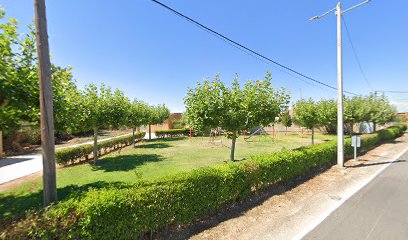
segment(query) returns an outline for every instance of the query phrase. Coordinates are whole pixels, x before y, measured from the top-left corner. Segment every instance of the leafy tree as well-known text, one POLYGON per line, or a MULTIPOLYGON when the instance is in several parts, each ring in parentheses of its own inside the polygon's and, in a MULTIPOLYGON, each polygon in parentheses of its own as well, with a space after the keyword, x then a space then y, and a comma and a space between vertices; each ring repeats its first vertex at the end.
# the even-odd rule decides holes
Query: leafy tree
POLYGON ((136 99, 134 99, 134 101, 130 104, 129 109, 129 111, 127 121, 127 126, 132 128, 133 138, 133 144, 135 147, 135 134, 136 128, 141 126, 144 125, 148 125, 149 123, 149 116, 150 110, 148 104, 142 101, 140 101, 136 99))
POLYGON ((319 125, 325 128, 326 132, 331 134, 335 134, 337 130, 337 101, 333 99, 328 100, 323 99, 316 103, 317 113, 319 121, 319 125))
POLYGON ((117 89, 116 89, 112 95, 111 93, 109 100, 108 99, 109 118, 106 122, 106 123, 105 127, 120 128, 118 127, 124 126, 126 125, 128 120, 129 108, 131 104, 130 100, 124 94, 121 90, 117 89))
POLYGON ((385 95, 379 96, 374 95, 376 94, 372 94, 368 97, 368 101, 371 108, 369 114, 369 120, 374 123, 374 131, 376 130, 376 126, 377 124, 381 124, 382 125, 387 123, 388 122, 395 120, 397 115, 396 112, 396 108, 393 106, 391 104, 385 95))
POLYGON ((292 126, 292 119, 289 113, 289 111, 284 111, 286 112, 281 113, 280 117, 280 121, 282 125, 284 125, 286 129, 285 134, 286 136, 288 127, 292 126))
POLYGON ((82 122, 85 129, 93 130, 94 138, 94 163, 96 164, 98 157, 98 148, 97 144, 98 134, 98 130, 103 127, 106 127, 111 122, 112 118, 110 115, 114 111, 111 109, 112 105, 112 97, 111 88, 107 87, 103 84, 98 88, 95 84, 91 84, 86 86, 83 93, 82 117, 82 122))
POLYGON ((307 99, 309 100, 301 100, 297 101, 293 107, 294 114, 294 118, 295 122, 302 126, 312 130, 312 144, 314 144, 314 130, 319 124, 319 118, 318 113, 315 102, 312 98, 307 99))
POLYGON ((181 129, 186 128, 187 124, 186 118, 184 113, 183 113, 180 119, 177 119, 173 120, 173 127, 177 129, 181 129))
POLYGON ((35 62, 35 44, 33 30, 30 26, 30 34, 25 34, 21 37, 17 31, 18 21, 10 17, 8 21, 4 19, 5 13, 3 9, 0 9, 0 54, 1 58, 0 65, 0 129, 7 133, 12 132, 19 127, 21 121, 31 121, 38 118, 38 112, 39 98, 37 70, 35 62))
MULTIPOLYGON (((14 59, 15 55, 12 49, 14 45, 17 41, 17 23, 14 19, 10 19, 10 21, 0 24, 0 58, 1 56, 0 66, 0 131, 9 131, 18 127, 17 123, 19 122, 20 116, 22 113, 19 108, 15 107, 16 102, 13 97, 18 91, 15 86, 14 82, 16 78, 15 67, 15 61, 14 59)), ((4 18, 5 12, 0 7, 0 20, 4 18)))
POLYGON ((156 106, 149 106, 149 115, 148 119, 149 131, 149 141, 151 138, 151 125, 160 124, 161 124, 167 119, 170 117, 170 110, 164 105, 166 104, 160 104, 156 106))
POLYGON ((264 80, 250 81, 246 82, 243 88, 240 87, 237 76, 230 87, 225 86, 220 80, 218 74, 213 81, 205 81, 202 83, 198 83, 194 89, 188 89, 187 95, 184 99, 186 110, 187 120, 190 126, 196 130, 203 131, 216 128, 220 128, 226 131, 228 137, 232 140, 230 160, 234 162, 234 157, 236 140, 240 132, 259 126, 266 126, 275 121, 275 118, 283 111, 287 110, 287 106, 289 101, 289 97, 283 89, 279 91, 274 90, 271 83, 271 76, 268 72, 264 80))
MULTIPOLYGON (((19 127, 21 122, 28 122, 38 126, 39 118, 39 87, 35 33, 33 26, 28 26, 29 32, 25 34, 18 33, 18 21, 10 17, 8 21, 3 20, 5 15, 4 10, 0 10, 0 53, 1 57, 0 66, 0 128, 7 133, 12 133, 19 127)), ((77 108, 80 104, 80 94, 73 79, 70 67, 63 68, 52 65, 52 69, 55 129, 57 134, 72 131, 79 126, 79 112, 77 108)))
POLYGON ((80 91, 77 87, 71 71, 73 71, 71 67, 64 68, 52 66, 52 74, 53 84, 52 88, 53 92, 54 108, 54 123, 56 136, 59 137, 63 133, 71 133, 79 131, 81 128, 81 106, 83 103, 82 95, 80 91))
POLYGON ((349 132, 351 134, 353 134, 353 128, 356 123, 360 123, 362 122, 369 121, 370 116, 370 112, 375 106, 371 105, 367 98, 360 96, 354 96, 356 97, 349 98, 345 98, 344 113, 344 120, 345 124, 348 124, 349 132))

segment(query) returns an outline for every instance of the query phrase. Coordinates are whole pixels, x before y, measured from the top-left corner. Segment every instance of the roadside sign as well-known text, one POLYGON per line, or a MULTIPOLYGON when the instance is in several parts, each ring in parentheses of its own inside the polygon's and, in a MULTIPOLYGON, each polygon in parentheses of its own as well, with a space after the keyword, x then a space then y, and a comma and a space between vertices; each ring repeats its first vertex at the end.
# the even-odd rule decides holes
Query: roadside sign
POLYGON ((352 141, 351 146, 356 147, 361 147, 361 137, 359 136, 352 136, 352 141))
POLYGON ((354 148, 354 159, 356 162, 357 158, 357 148, 361 146, 361 137, 359 136, 352 136, 352 142, 351 144, 354 148))

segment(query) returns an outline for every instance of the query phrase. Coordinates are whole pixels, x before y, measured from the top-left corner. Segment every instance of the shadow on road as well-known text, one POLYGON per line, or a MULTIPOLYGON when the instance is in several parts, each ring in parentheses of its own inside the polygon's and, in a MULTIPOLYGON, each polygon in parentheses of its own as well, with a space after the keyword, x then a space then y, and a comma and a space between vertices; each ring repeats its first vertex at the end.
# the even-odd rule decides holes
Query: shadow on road
POLYGON ((348 166, 345 168, 356 168, 367 167, 379 165, 388 164, 400 163, 407 162, 407 160, 401 159, 403 160, 392 161, 378 162, 372 163, 368 163, 366 164, 362 163, 352 166, 348 166))

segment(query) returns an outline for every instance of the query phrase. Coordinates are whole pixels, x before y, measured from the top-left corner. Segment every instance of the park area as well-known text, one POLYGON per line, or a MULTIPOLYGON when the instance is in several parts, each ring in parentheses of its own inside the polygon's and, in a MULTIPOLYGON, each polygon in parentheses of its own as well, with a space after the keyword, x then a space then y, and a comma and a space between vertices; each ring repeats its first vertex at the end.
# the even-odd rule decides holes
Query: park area
MULTIPOLYGON (((117 185, 135 183, 142 180, 152 180, 203 167, 216 164, 227 164, 230 150, 230 140, 223 136, 214 138, 204 137, 182 137, 139 142, 135 147, 129 146, 101 157, 98 162, 97 166, 87 163, 66 167, 57 168, 58 198, 63 201, 73 195, 87 190, 92 187, 97 188, 105 187, 111 183, 117 185)), ((36 179, 30 180, 20 185, 0 193, 0 213, 2 218, 21 215, 27 210, 33 208, 40 208, 42 204, 42 185, 41 176, 36 179)), ((248 160, 251 156, 264 153, 280 151, 284 149, 293 149, 310 144, 310 135, 291 134, 286 136, 282 134, 279 138, 274 139, 269 135, 259 135, 245 141, 242 137, 238 138, 236 145, 236 161, 248 160)), ((336 135, 316 134, 316 142, 323 142, 334 139, 336 135)))
MULTIPOLYGON (((59 65, 49 60, 47 32, 39 36, 39 26, 46 23, 45 16, 36 15, 36 25, 23 26, 0 7, 0 80, 7 84, 0 84, 0 159, 12 158, 11 163, 4 163, 2 176, 24 170, 19 163, 26 164, 31 172, 0 183, 0 239, 153 239, 154 234, 165 232, 170 228, 190 224, 238 202, 251 197, 253 193, 297 183, 306 176, 312 176, 337 162, 341 166, 355 154, 364 152, 402 136, 407 130, 407 124, 398 123, 396 108, 384 93, 381 97, 377 91, 365 94, 353 94, 338 98, 313 91, 305 98, 294 95, 294 89, 287 88, 269 72, 249 80, 240 80, 237 73, 231 80, 221 80, 221 74, 192 83, 200 74, 190 76, 179 70, 183 63, 173 67, 180 75, 176 78, 165 76, 155 78, 156 73, 166 73, 165 64, 172 62, 160 63, 154 58, 154 74, 138 76, 146 66, 139 69, 126 67, 109 54, 102 56, 100 50, 94 57, 104 59, 115 59, 120 67, 116 70, 105 63, 90 71, 87 80, 75 78, 71 65, 59 65), (352 140, 351 136, 361 136, 361 143, 358 149, 352 147, 352 140), (38 153, 35 160, 28 160, 27 154, 41 149, 42 156, 38 153), (117 75, 127 69, 133 70, 128 77, 117 75), (159 78, 165 80, 162 85, 152 86, 159 78), (90 82, 96 76, 104 76, 95 83, 90 82), (131 83, 125 85, 123 79, 132 79, 131 83), (184 96, 180 95, 180 89, 185 89, 184 96)), ((334 90, 336 87, 320 82, 269 59, 273 63, 302 77, 334 90)), ((41 15, 45 14, 45 2, 36 0, 36 8, 42 8, 41 15)), ((196 66, 197 71, 209 72, 196 66)), ((72 56, 83 56, 72 52, 72 56)))

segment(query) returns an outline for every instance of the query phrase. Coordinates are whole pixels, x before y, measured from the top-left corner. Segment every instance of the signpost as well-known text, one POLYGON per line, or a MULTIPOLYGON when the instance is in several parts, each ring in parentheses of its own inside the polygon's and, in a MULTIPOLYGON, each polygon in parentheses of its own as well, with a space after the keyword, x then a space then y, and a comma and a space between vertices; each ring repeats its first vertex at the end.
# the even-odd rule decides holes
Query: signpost
POLYGON ((361 137, 359 136, 352 136, 352 142, 351 144, 354 148, 354 161, 357 161, 357 148, 360 147, 361 147, 361 137))

